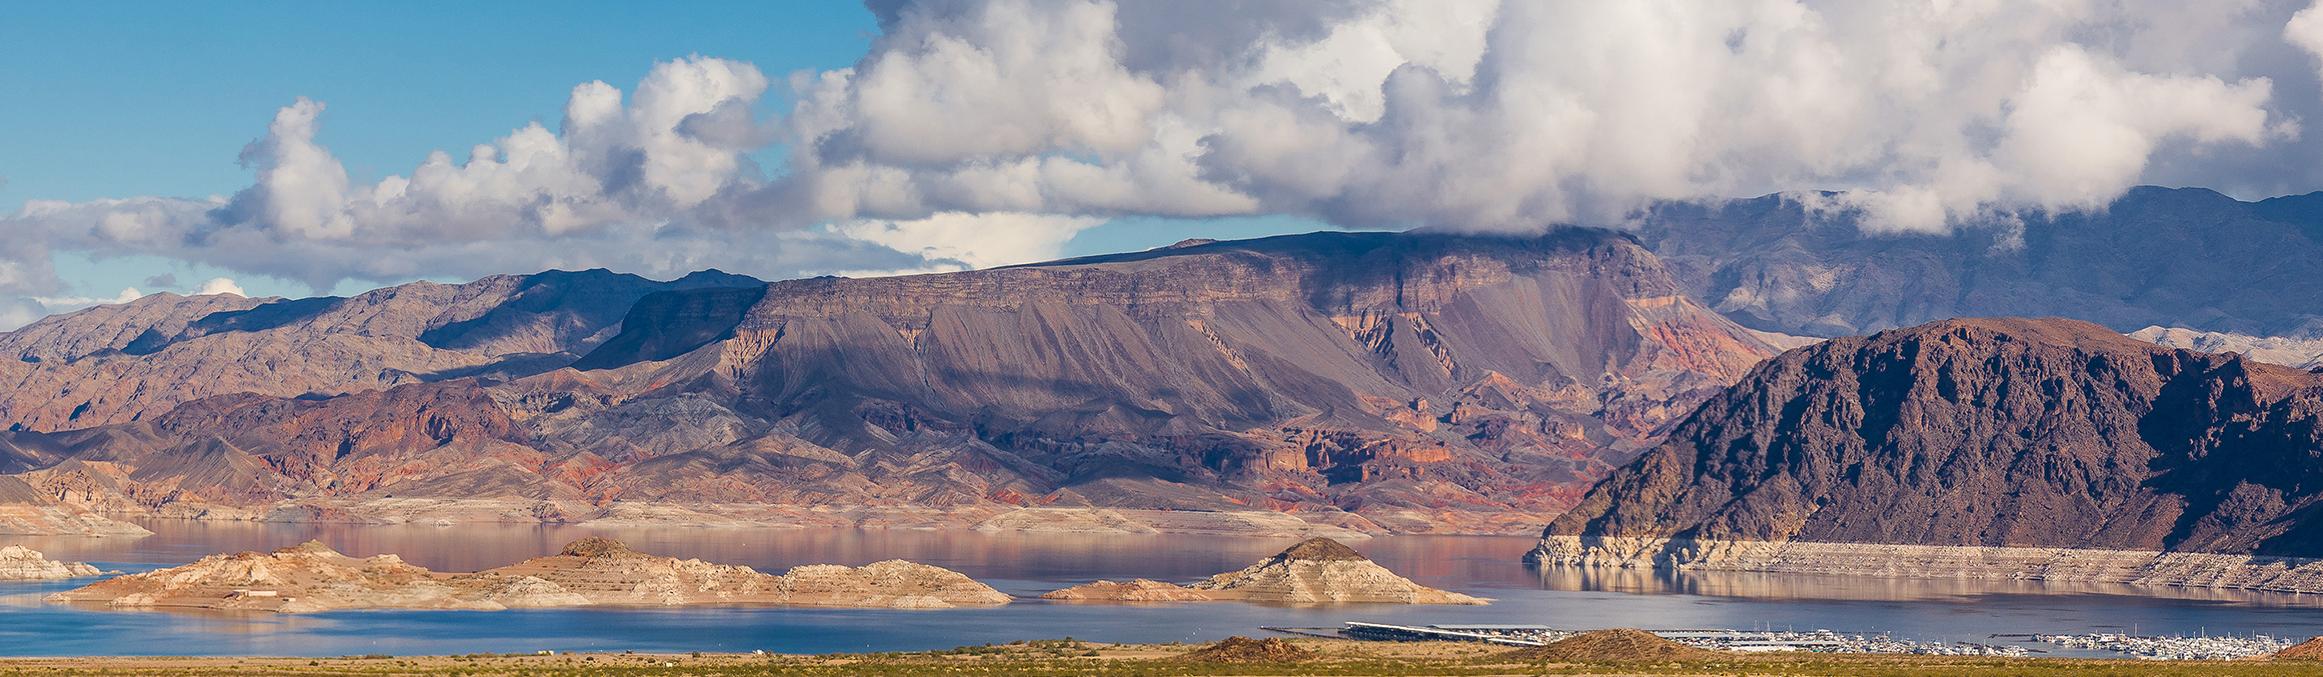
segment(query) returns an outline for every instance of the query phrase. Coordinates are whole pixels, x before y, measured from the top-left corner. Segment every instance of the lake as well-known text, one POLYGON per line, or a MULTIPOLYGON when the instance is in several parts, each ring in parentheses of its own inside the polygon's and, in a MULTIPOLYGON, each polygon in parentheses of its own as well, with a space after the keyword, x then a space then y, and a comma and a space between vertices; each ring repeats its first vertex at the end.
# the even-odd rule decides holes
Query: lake
MULTIPOLYGON (((1127 606, 1057 604, 1030 598, 1001 608, 919 611, 770 608, 563 609, 488 612, 372 611, 295 615, 101 610, 44 604, 40 596, 88 582, 0 583, 0 655, 396 655, 558 651, 844 652, 931 649, 1023 639, 1065 637, 1112 642, 1210 641, 1233 635, 1259 635, 1259 626, 1334 627, 1347 620, 1404 623, 1535 623, 1567 628, 1824 628, 1935 641, 1983 641, 1991 634, 2133 631, 2145 634, 2267 634, 2302 638, 2323 633, 2323 596, 2027 583, 1727 574, 1535 572, 1519 560, 1533 540, 1519 537, 1391 536, 1349 543, 1376 561, 1423 584, 1496 599, 1485 607, 1334 606, 1276 607, 1236 603, 1127 606)), ((315 538, 353 556, 391 554, 439 571, 474 571, 556 552, 566 542, 589 535, 614 536, 645 552, 751 566, 774 573, 807 563, 862 564, 895 557, 951 568, 1023 598, 1097 578, 1148 578, 1184 582, 1245 566, 1297 540, 1185 535, 1078 535, 851 529, 590 529, 548 526, 378 526, 155 521, 141 522, 157 533, 148 538, 0 537, 59 558, 134 572, 175 565, 220 552, 275 549, 315 538)))

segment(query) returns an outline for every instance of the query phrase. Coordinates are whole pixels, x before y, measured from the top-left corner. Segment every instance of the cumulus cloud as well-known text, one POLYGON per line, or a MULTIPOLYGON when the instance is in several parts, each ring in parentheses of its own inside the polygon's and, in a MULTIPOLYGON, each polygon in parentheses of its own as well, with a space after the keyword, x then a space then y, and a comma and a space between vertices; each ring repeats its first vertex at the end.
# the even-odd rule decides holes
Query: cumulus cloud
POLYGON ((352 181, 339 160, 320 142, 327 106, 304 98, 282 108, 239 158, 255 175, 255 183, 229 197, 190 198, 142 197, 73 202, 34 200, 0 224, 13 238, 0 246, 0 294, 38 296, 60 288, 46 259, 55 250, 101 255, 146 254, 301 281, 325 290, 346 279, 401 280, 427 276, 469 277, 552 267, 605 266, 647 273, 674 274, 709 266, 784 273, 825 266, 902 267, 921 264, 916 257, 812 229, 814 223, 771 215, 747 229, 715 227, 692 212, 721 194, 748 190, 761 180, 747 156, 769 142, 772 132, 753 113, 769 81, 750 64, 696 56, 657 64, 630 96, 600 81, 574 87, 558 131, 533 123, 458 156, 437 150, 410 172, 369 182, 352 181))
MULTIPOLYGON (((857 68, 794 78, 802 98, 791 120, 804 199, 831 215, 915 218, 944 211, 1193 216, 1261 212, 1302 214, 1341 224, 1525 230, 1560 221, 1614 222, 1651 202, 1832 188, 1875 229, 1934 230, 1999 211, 2097 207, 2137 182, 2161 150, 2249 149, 2296 137, 2296 120, 2274 108, 2272 77, 2237 72, 2234 47, 2200 39, 2222 20, 2192 19, 2164 4, 2112 3, 1569 2, 1403 1, 1318 5, 1325 25, 1239 33, 1241 44, 1222 44, 1196 27, 1099 3, 995 1, 904 4, 883 11, 886 34, 857 68), (1201 55, 1166 48, 1207 39, 1201 55)), ((2252 5, 2207 12, 2235 22, 2280 25, 2286 13, 2252 5)))
POLYGON ((1058 258, 1063 244, 1080 231, 1104 222, 1097 218, 1031 214, 945 212, 922 219, 905 221, 856 220, 834 225, 835 230, 847 236, 920 255, 933 264, 914 272, 932 272, 986 267, 1058 258))
POLYGON ((37 297, 30 299, 49 312, 59 312, 97 305, 127 303, 143 297, 145 293, 134 287, 129 287, 121 290, 112 297, 73 296, 37 297))
POLYGON ((2295 13, 2285 25, 2283 32, 2284 38, 2292 44, 2319 59, 2323 59, 2323 2, 2319 2, 2295 13))
POLYGON ((244 289, 233 279, 225 277, 217 277, 206 281, 193 292, 194 295, 211 295, 224 294, 236 296, 246 296, 244 289))
POLYGON ((1114 216, 1300 215, 1342 225, 1525 230, 1562 222, 1616 224, 1652 203, 1795 191, 1820 209, 1850 211, 1877 231, 1937 231, 2032 210, 2096 209, 2137 182, 2174 181, 2249 190, 2323 183, 2323 142, 2299 126, 2323 101, 2323 11, 2266 0, 2198 4, 2103 0, 2031 3, 1786 0, 1596 2, 1460 0, 1288 0, 1200 4, 1054 0, 872 0, 881 33, 852 67, 769 78, 754 64, 697 56, 660 63, 628 92, 599 81, 573 87, 556 128, 534 123, 462 153, 434 152, 409 172, 372 181, 353 178, 324 144, 327 106, 304 98, 286 105, 242 155, 254 183, 232 196, 29 203, 0 227, 26 236, 0 244, 0 297, 55 294, 51 251, 149 254, 331 286, 344 279, 387 280, 599 265, 654 274, 716 266, 762 274, 935 270, 1054 257, 1076 232, 1114 216), (779 146, 780 167, 757 167, 751 159, 779 146))

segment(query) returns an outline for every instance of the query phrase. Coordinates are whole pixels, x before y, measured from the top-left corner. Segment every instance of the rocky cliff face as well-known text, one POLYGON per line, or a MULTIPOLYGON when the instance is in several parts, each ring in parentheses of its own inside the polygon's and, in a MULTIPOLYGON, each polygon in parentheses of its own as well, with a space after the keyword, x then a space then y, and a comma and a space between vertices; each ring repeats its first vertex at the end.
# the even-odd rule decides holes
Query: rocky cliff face
POLYGON ((736 287, 722 277, 659 288, 587 274, 489 280, 462 287, 413 285, 350 299, 271 303, 202 317, 170 336, 82 361, 146 376, 65 387, 65 401, 92 387, 135 393, 69 407, 21 388, 14 393, 26 428, 48 429, 96 417, 114 425, 0 435, 0 460, 47 494, 90 508, 187 516, 358 519, 380 501, 510 499, 495 519, 567 521, 621 502, 947 509, 964 526, 1022 507, 1288 511, 1360 530, 1502 531, 1528 527, 1572 502, 1589 482, 1660 438, 1674 420, 1774 350, 1764 341, 1688 300, 1650 254, 1619 234, 1575 229, 1532 238, 1339 232, 1198 245, 985 271, 875 279, 825 278, 736 287), (276 365, 240 359, 213 371, 209 351, 280 339, 268 346, 313 351, 262 387, 247 384, 276 365), (359 349, 388 344, 446 364, 423 370, 389 369, 315 388, 303 373, 400 362, 359 349), (202 382, 155 395, 152 379, 183 370, 202 382), (546 370, 510 366, 544 354, 573 366, 546 370), (627 298, 621 318, 604 311, 627 298))
POLYGON ((2159 348, 2077 320, 1950 320, 1796 349, 1769 361, 1679 425, 1669 439, 1599 485, 1544 532, 1553 543, 1535 555, 1567 562, 1595 558, 1626 562, 1725 557, 1715 543, 1795 542, 2160 551, 2270 556, 2323 556, 2323 521, 2311 518, 2323 489, 2323 376, 2228 355, 2159 348))
POLYGON ((1659 207, 1646 217, 1636 235, 1657 253, 1691 294, 1751 328, 1821 336, 1854 335, 1956 316, 2060 316, 2097 322, 2126 333, 2152 324, 2268 336, 2306 333, 2318 326, 2323 310, 2323 193, 2244 203, 2207 189, 2136 188, 2100 212, 2022 216, 1967 224, 1949 234, 1866 234, 1846 215, 1814 215, 1798 200, 1773 196, 1708 205, 1676 204, 1659 207))

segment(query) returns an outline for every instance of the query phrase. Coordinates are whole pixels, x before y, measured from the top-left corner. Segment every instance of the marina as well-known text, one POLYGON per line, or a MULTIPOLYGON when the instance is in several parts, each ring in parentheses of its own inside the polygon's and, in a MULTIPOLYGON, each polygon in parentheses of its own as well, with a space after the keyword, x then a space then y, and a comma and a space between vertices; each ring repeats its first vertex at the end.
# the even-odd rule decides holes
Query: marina
POLYGON ((2146 660, 2229 660, 2266 656, 2296 644, 2297 640, 2279 638, 2261 634, 2246 636, 2187 636, 2177 635, 2152 637, 2113 633, 2095 633, 2070 635, 2030 635, 2033 641, 2074 648, 2110 651, 2146 660))

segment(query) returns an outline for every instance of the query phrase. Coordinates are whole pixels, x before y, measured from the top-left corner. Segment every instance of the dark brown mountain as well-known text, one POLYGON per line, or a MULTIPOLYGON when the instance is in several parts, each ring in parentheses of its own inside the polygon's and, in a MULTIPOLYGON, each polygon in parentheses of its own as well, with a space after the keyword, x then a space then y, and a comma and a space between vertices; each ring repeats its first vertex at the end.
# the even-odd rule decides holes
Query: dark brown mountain
POLYGON ((2323 520, 2316 511, 2323 494, 2323 375, 2219 354, 2155 347, 2085 322, 2057 319, 1946 320, 1796 349, 1767 362, 1677 426, 1668 440, 1593 488, 1578 506, 1550 524, 1544 535, 1963 546, 2025 546, 2323 556, 2323 520))
MULTIPOLYGON (((830 278, 638 291, 617 321, 598 311, 614 299, 566 292, 527 306, 521 292, 414 287, 375 301, 280 302, 193 321, 155 352, 107 354, 109 364, 186 354, 219 338, 286 335, 284 345, 342 348, 375 338, 451 363, 404 378, 336 381, 336 395, 284 398, 282 390, 195 398, 171 409, 107 408, 110 426, 5 436, 28 482, 112 511, 250 516, 295 505, 312 516, 373 510, 384 501, 508 499, 523 518, 566 520, 629 503, 682 504, 738 515, 742 506, 931 508, 976 514, 1022 506, 1291 511, 1369 529, 1502 531, 1547 518, 1599 476, 1659 439, 1670 423, 1774 350, 1685 297, 1652 256, 1625 235, 1569 229, 1529 238, 1383 233, 1329 233, 1216 243, 982 271, 874 279, 830 278), (586 351, 572 366, 483 378, 460 377, 522 356, 586 351), (349 311, 392 304, 403 294, 427 294, 430 314, 349 311), (392 330, 307 333, 364 321, 392 330)), ((23 412, 54 409, 29 397, 23 412)), ((138 366, 162 374, 188 366, 138 366)))
POLYGON ((1797 200, 1773 196, 1711 204, 1667 204, 1650 211, 1635 234, 1662 259, 1690 293, 1740 323, 1757 329, 1815 336, 1852 335, 1953 317, 2058 316, 2092 321, 2126 333, 2154 325, 2267 336, 2306 335, 2323 328, 2323 193, 2245 203, 2206 189, 2140 187, 2099 211, 2021 215, 1964 224, 1950 234, 1865 234, 1851 215, 1814 215, 1797 200))

